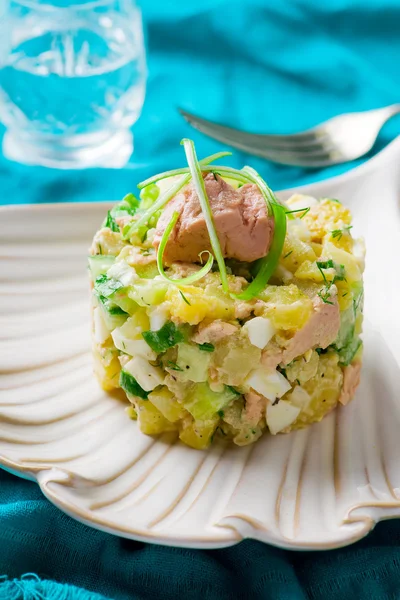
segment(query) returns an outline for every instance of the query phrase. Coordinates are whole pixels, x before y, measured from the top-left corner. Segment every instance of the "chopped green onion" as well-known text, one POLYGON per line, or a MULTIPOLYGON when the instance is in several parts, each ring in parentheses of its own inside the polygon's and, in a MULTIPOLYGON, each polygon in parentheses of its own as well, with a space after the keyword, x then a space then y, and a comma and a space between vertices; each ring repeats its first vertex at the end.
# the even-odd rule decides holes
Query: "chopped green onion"
MULTIPOLYGON (((133 234, 136 231, 142 226, 147 225, 149 220, 158 210, 162 208, 187 184, 191 178, 191 174, 189 172, 182 177, 165 192, 159 196, 155 202, 149 207, 139 219, 130 225, 129 229, 123 231, 123 237, 128 240, 133 234)), ((201 164, 203 165, 207 165, 214 160, 226 155, 226 153, 218 153, 202 159, 201 164)), ((147 180, 149 186, 152 181, 147 180)))
POLYGON ((245 167, 242 171, 251 178, 252 182, 256 184, 261 192, 265 200, 270 213, 274 219, 274 228, 273 239, 268 254, 258 261, 258 271, 255 278, 243 292, 239 294, 231 296, 244 301, 250 300, 259 294, 265 287, 277 267, 282 251, 286 234, 286 216, 284 208, 279 202, 269 187, 256 171, 249 167, 245 167))
MULTIPOLYGON (((168 178, 187 173, 189 173, 189 168, 181 168, 168 171, 153 176, 139 183, 137 187, 140 189, 142 189, 163 179, 168 178)), ((230 152, 220 152, 209 156, 199 162, 203 165, 208 164, 217 160, 224 157, 230 156, 233 154, 230 152)))
POLYGON ((136 231, 142 226, 146 226, 149 220, 155 213, 172 199, 190 180, 190 173, 181 178, 156 200, 153 205, 148 208, 143 215, 128 228, 127 231, 123 230, 123 237, 128 240, 133 234, 136 231))
POLYGON ((163 325, 163 327, 157 331, 148 331, 142 332, 142 336, 149 346, 157 353, 162 353, 179 343, 184 341, 184 336, 180 330, 176 326, 173 322, 168 322, 163 325))
POLYGON ((199 349, 206 352, 214 352, 215 348, 213 344, 209 343, 205 343, 201 344, 198 344, 199 349))
POLYGON ((213 264, 213 258, 210 252, 206 251, 209 256, 206 264, 197 272, 187 277, 179 279, 172 279, 166 274, 163 265, 163 255, 170 235, 179 217, 179 213, 175 211, 162 236, 157 255, 157 264, 160 275, 168 282, 178 286, 181 285, 189 285, 204 277, 211 269, 213 264))
POLYGON ((229 288, 226 268, 218 236, 216 230, 214 220, 205 187, 204 181, 199 163, 196 154, 193 141, 188 139, 184 139, 180 142, 184 147, 186 156, 193 181, 194 188, 197 194, 207 227, 211 245, 214 255, 219 267, 220 274, 223 290, 229 294, 229 288))

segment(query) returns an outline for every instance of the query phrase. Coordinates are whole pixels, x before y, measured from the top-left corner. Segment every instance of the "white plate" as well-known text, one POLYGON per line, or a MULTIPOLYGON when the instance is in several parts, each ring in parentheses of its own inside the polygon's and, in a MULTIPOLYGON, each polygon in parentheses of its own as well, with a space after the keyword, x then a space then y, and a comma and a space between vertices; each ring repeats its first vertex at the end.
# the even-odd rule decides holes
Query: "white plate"
POLYGON ((400 379, 399 258, 400 138, 367 164, 341 177, 303 188, 311 194, 341 198, 353 209, 356 234, 363 233, 367 243, 365 360, 361 385, 353 404, 337 410, 318 425, 289 435, 266 436, 254 446, 229 449, 217 444, 207 452, 196 451, 177 443, 169 443, 168 434, 156 439, 138 433, 136 424, 127 418, 123 403, 101 391, 93 377, 89 349, 89 297, 86 270, 87 247, 106 210, 106 204, 74 204, 6 207, 0 213, 0 464, 11 471, 36 480, 50 501, 78 520, 115 534, 142 540, 180 546, 211 548, 231 545, 248 536, 286 548, 326 549, 346 545, 364 536, 379 519, 400 516, 400 379))

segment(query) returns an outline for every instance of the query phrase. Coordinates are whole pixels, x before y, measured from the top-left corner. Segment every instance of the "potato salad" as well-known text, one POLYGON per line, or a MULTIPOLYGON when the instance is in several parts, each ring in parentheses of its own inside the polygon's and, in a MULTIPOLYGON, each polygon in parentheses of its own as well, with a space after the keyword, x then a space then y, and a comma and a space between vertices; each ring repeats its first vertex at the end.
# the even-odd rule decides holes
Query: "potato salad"
POLYGON ((192 140, 183 140, 187 166, 152 177, 139 185, 140 199, 131 193, 109 211, 90 248, 89 267, 92 289, 92 335, 95 372, 104 390, 122 389, 126 396, 128 417, 137 420, 141 432, 151 435, 174 431, 183 443, 199 450, 208 447, 217 436, 240 446, 254 443, 264 434, 286 433, 319 421, 340 403, 345 405, 352 399, 360 379, 362 348, 363 275, 365 248, 362 240, 353 238, 351 212, 337 199, 295 194, 285 202, 279 200, 258 173, 248 166, 238 170, 215 163, 229 153, 223 152, 198 160, 192 140))

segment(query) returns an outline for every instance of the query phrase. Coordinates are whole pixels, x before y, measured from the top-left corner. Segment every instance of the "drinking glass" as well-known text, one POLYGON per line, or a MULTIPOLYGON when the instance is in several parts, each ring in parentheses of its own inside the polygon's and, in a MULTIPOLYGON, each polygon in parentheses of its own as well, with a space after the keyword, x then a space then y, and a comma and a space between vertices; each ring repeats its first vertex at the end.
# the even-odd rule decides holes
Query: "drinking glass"
POLYGON ((141 13, 134 0, 77 0, 77 4, 66 0, 0 0, 0 119, 6 127, 2 151, 9 158, 25 163, 64 168, 82 168, 92 166, 119 167, 126 163, 133 150, 133 138, 130 128, 140 115, 145 96, 146 68, 141 13))

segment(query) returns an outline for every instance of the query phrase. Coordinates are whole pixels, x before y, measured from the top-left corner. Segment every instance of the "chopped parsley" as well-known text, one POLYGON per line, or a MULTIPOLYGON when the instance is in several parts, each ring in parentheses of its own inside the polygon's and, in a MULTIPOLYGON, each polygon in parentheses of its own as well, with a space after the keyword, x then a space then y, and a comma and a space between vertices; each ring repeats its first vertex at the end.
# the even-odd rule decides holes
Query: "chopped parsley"
POLYGON ((198 344, 199 349, 206 352, 213 352, 215 349, 214 345, 210 343, 205 343, 201 344, 198 344))
POLYGON ((224 412, 223 410, 219 410, 217 413, 220 418, 223 418, 224 416, 224 412))
POLYGON ((117 279, 109 278, 106 274, 102 274, 97 277, 94 286, 95 290, 99 297, 103 297, 108 298, 114 294, 118 290, 123 287, 124 287, 122 283, 117 279))
POLYGON ((184 341, 184 334, 178 329, 174 323, 170 321, 164 324, 162 328, 157 331, 148 331, 142 332, 142 336, 150 347, 157 353, 162 353, 179 343, 184 341))
POLYGON ((190 303, 181 290, 179 290, 179 292, 182 298, 187 305, 191 306, 191 304, 190 303))

